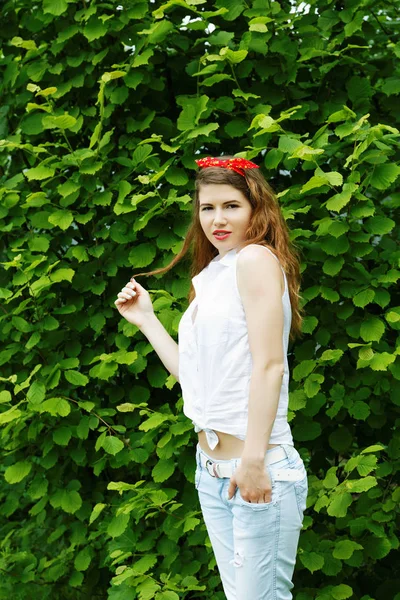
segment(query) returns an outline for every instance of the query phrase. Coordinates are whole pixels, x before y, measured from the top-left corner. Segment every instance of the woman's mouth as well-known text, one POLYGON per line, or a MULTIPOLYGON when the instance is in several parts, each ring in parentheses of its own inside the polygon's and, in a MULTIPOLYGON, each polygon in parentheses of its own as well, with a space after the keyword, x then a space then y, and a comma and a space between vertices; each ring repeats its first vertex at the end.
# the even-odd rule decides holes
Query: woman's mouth
POLYGON ((228 232, 222 233, 223 232, 219 233, 215 233, 213 234, 216 239, 221 240, 227 239, 231 233, 232 232, 228 232))

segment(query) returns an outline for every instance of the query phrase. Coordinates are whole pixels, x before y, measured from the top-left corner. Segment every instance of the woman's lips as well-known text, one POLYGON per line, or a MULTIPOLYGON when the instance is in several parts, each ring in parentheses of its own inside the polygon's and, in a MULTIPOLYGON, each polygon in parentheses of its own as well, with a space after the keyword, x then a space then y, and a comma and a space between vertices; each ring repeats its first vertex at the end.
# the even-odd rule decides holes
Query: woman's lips
POLYGON ((216 235, 218 234, 213 234, 215 238, 219 240, 223 240, 227 238, 228 238, 231 233, 232 232, 228 232, 228 233, 222 235, 220 234, 216 235))

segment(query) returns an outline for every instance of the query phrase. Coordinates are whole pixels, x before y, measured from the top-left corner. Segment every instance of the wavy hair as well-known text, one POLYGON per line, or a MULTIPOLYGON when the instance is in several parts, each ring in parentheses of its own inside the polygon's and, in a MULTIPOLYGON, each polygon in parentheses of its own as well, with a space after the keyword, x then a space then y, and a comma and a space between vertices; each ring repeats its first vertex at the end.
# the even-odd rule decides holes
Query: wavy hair
MULTIPOLYGON (((199 192, 201 187, 210 184, 225 184, 230 185, 238 190, 245 196, 252 206, 252 214, 249 226, 246 232, 246 241, 242 247, 252 244, 259 244, 267 247, 276 255, 286 274, 291 305, 292 313, 290 336, 291 341, 302 336, 301 330, 304 312, 300 305, 300 296, 299 292, 301 283, 300 262, 300 252, 290 239, 288 227, 282 213, 275 194, 259 169, 244 169, 245 177, 234 171, 218 167, 207 167, 199 170, 196 175, 194 201, 192 211, 192 218, 181 250, 167 266, 145 273, 139 273, 133 277, 145 275, 149 276, 164 273, 170 270, 189 252, 191 257, 190 278, 194 277, 204 269, 214 257, 218 255, 218 251, 205 236, 200 223, 199 192)), ((189 304, 194 299, 195 293, 194 287, 191 282, 188 298, 189 304)), ((232 158, 229 156, 223 156, 219 158, 225 159, 232 158)))

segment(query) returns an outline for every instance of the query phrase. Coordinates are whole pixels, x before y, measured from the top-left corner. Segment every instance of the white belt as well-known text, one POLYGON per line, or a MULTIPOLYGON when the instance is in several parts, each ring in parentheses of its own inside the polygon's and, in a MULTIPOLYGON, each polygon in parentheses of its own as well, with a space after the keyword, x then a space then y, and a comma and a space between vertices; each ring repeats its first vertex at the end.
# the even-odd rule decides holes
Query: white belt
MULTIPOLYGON (((208 472, 212 476, 218 478, 230 478, 235 470, 235 466, 234 462, 221 462, 210 460, 200 451, 200 460, 201 464, 208 472)), ((299 469, 284 468, 282 469, 277 469, 273 471, 274 480, 287 481, 296 481, 304 479, 304 472, 299 469)), ((287 456, 284 448, 280 447, 271 452, 266 454, 265 464, 272 464, 286 458, 287 456)))

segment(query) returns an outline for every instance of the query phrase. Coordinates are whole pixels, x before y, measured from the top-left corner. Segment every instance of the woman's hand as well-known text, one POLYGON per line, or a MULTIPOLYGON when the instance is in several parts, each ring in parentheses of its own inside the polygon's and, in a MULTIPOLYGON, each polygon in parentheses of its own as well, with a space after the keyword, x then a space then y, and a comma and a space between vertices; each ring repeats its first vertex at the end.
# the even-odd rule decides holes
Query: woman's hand
POLYGON ((272 496, 272 487, 270 477, 265 465, 264 461, 245 463, 242 462, 230 479, 230 484, 228 490, 228 498, 231 499, 236 491, 236 487, 239 487, 241 496, 245 501, 253 503, 266 503, 271 502, 272 496))
POLYGON ((154 312, 150 296, 148 292, 137 282, 132 278, 118 294, 118 299, 114 302, 120 314, 129 322, 141 328, 145 320, 152 316, 154 312))

